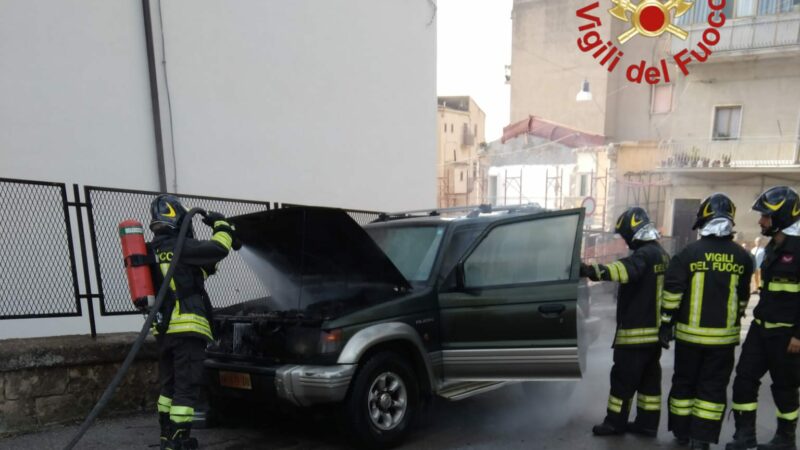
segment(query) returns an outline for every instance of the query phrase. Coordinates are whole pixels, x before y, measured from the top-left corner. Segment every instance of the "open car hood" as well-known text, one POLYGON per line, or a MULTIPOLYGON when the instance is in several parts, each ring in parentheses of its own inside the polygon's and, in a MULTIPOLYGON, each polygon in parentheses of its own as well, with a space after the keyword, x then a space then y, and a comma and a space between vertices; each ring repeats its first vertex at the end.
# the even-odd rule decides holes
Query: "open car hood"
POLYGON ((228 218, 236 229, 236 234, 243 244, 241 252, 244 259, 270 292, 270 310, 297 311, 311 317, 330 318, 399 296, 410 288, 410 284, 366 232, 344 210, 318 207, 291 207, 228 218))

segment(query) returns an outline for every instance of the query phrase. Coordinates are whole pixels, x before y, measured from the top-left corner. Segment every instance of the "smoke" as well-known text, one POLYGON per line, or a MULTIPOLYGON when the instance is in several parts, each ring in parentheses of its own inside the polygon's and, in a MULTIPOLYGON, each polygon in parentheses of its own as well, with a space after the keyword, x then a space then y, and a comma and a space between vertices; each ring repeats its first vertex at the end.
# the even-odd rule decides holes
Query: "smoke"
POLYGON ((275 310, 287 310, 296 309, 300 306, 301 287, 300 283, 294 280, 292 275, 271 262, 260 250, 245 245, 239 250, 239 254, 244 262, 256 276, 259 281, 270 294, 270 302, 275 310))
MULTIPOLYGON (((598 442, 591 440, 591 425, 600 423, 605 417, 610 385, 609 376, 613 361, 613 351, 611 347, 616 326, 614 292, 593 292, 589 316, 590 330, 586 330, 591 342, 588 347, 586 368, 581 379, 574 381, 539 381, 522 383, 456 402, 441 402, 430 421, 437 430, 443 427, 450 428, 449 432, 421 433, 426 436, 424 441, 413 442, 406 448, 595 448, 598 442), (468 446, 459 436, 469 436, 468 446), (513 441, 509 436, 518 436, 519 440, 513 441)), ((669 374, 673 359, 671 350, 663 352, 661 364, 669 374)), ((630 418, 634 418, 636 413, 633 407, 630 418)), ((629 448, 638 448, 635 443, 629 448)))

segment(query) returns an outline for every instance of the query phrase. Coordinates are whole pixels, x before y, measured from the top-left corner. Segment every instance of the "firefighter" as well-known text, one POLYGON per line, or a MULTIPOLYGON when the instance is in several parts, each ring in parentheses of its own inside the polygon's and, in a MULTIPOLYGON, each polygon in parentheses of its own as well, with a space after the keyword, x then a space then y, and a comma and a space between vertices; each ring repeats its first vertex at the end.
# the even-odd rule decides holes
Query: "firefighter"
POLYGON ((600 436, 619 434, 627 431, 650 437, 656 436, 660 418, 661 400, 661 372, 660 361, 661 349, 658 339, 659 321, 658 298, 669 257, 657 241, 661 237, 643 208, 631 207, 618 218, 615 229, 633 252, 629 256, 608 264, 581 265, 581 275, 595 281, 611 281, 620 283, 617 301, 617 327, 614 342, 613 366, 610 375, 610 392, 605 419, 602 423, 593 427, 593 434, 600 436), (638 391, 636 420, 628 425, 628 417, 634 395, 638 391))
POLYGON ((736 450, 756 447, 756 422, 757 396, 761 379, 768 370, 772 381, 771 390, 777 411, 777 428, 774 438, 767 444, 758 445, 759 449, 768 450, 796 449, 796 426, 798 418, 798 387, 800 380, 800 236, 800 199, 794 190, 786 186, 778 186, 767 190, 757 198, 752 208, 762 215, 759 222, 763 235, 772 237, 765 249, 765 255, 761 267, 760 300, 753 313, 754 317, 742 348, 733 386, 733 409, 736 429, 732 442, 727 444, 726 450, 736 450))
POLYGON ((699 231, 700 239, 688 245, 670 260, 662 293, 660 338, 663 346, 669 349, 669 340, 676 338, 673 380, 669 398, 668 428, 682 445, 689 443, 691 449, 709 449, 711 443, 717 443, 726 406, 726 391, 734 365, 735 347, 740 341, 740 321, 749 298, 749 289, 753 268, 752 260, 746 250, 733 241, 735 205, 724 193, 714 193, 701 203, 693 229, 699 231))
MULTIPOLYGON (((160 396, 157 404, 161 429, 161 449, 197 449, 197 441, 190 436, 194 409, 201 387, 205 349, 208 342, 213 340, 211 325, 212 307, 204 286, 204 279, 216 272, 216 264, 227 256, 234 242, 233 227, 219 213, 208 213, 202 221, 213 229, 213 236, 207 241, 194 239, 190 228, 166 298, 156 316, 153 332, 156 336, 159 352, 159 366, 160 396)), ((174 195, 159 195, 151 203, 151 228, 155 238, 148 244, 149 250, 155 257, 157 267, 153 271, 155 286, 160 286, 172 260, 175 251, 181 222, 187 217, 187 211, 174 195)))

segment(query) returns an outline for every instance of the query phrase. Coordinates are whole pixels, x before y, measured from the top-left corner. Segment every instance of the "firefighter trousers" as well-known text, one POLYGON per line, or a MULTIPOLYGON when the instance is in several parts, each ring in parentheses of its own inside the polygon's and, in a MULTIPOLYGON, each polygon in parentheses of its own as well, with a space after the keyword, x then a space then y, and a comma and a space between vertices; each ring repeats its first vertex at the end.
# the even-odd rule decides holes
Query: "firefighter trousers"
POLYGON ((191 423, 198 397, 202 388, 203 375, 204 371, 203 362, 205 356, 206 340, 197 337, 169 334, 156 336, 159 350, 159 370, 160 396, 158 402, 158 409, 160 413, 168 413, 172 422, 179 424, 191 423))
POLYGON ((735 346, 701 346, 676 341, 674 371, 669 399, 669 411, 668 428, 677 438, 688 438, 707 443, 717 443, 725 411, 727 398, 727 388, 734 365, 735 353, 735 346))
POLYGON ((796 420, 800 403, 798 395, 798 386, 800 386, 800 355, 786 353, 791 336, 785 333, 781 334, 771 333, 755 323, 752 323, 742 348, 733 385, 733 409, 742 412, 756 414, 758 393, 761 379, 768 370, 772 381, 771 390, 779 419, 796 420))
POLYGON ((639 347, 629 347, 619 346, 614 349, 613 358, 614 362, 610 375, 610 393, 605 421, 621 431, 627 427, 628 416, 633 400, 634 393, 638 393, 637 400, 637 413, 635 421, 637 426, 642 429, 656 431, 659 425, 661 404, 661 369, 660 362, 661 346, 639 347))

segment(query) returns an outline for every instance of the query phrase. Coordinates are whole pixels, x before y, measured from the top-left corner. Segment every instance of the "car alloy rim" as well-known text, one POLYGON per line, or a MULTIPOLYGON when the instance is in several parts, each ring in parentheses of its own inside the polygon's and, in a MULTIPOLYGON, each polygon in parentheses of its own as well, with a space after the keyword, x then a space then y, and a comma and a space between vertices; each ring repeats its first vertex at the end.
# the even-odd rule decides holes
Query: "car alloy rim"
POLYGON ((392 372, 384 372, 377 376, 370 387, 367 401, 370 418, 374 426, 379 429, 385 431, 392 430, 401 422, 405 415, 407 408, 407 392, 405 384, 400 376, 392 372))

